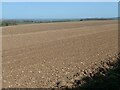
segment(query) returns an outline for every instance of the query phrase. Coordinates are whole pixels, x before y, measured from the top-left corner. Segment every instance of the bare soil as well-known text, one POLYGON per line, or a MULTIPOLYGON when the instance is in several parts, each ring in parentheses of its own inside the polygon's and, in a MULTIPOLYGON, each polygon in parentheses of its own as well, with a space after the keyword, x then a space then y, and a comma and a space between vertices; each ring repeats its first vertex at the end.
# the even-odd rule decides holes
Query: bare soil
POLYGON ((92 69, 91 67, 95 66, 99 66, 100 61, 104 61, 106 57, 114 57, 112 56, 118 53, 118 25, 116 20, 102 20, 100 21, 93 21, 71 22, 48 23, 36 24, 22 25, 3 27, 2 30, 2 65, 3 87, 18 88, 46 88, 55 87, 59 83, 60 86, 66 86, 71 87, 72 83, 75 79, 80 78, 84 76, 83 70, 88 69, 92 69), (77 72, 79 74, 77 77, 73 77, 75 76, 77 72))

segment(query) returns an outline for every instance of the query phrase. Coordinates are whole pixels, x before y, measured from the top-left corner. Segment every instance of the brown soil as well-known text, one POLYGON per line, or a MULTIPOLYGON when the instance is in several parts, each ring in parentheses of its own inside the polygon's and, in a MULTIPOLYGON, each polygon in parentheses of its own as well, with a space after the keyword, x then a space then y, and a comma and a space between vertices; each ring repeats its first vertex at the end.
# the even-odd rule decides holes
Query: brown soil
POLYGON ((22 88, 44 88, 55 87, 58 82, 61 86, 72 86, 72 82, 78 77, 72 77, 77 73, 79 73, 79 79, 80 78, 84 76, 84 73, 82 73, 82 70, 87 69, 94 66, 95 64, 99 65, 99 62, 104 60, 107 56, 111 57, 115 54, 118 53, 118 32, 117 21, 113 20, 108 20, 104 21, 91 21, 73 22, 51 23, 35 24, 23 25, 13 26, 3 27, 2 34, 3 32, 2 44, 3 46, 2 55, 3 87, 22 88))

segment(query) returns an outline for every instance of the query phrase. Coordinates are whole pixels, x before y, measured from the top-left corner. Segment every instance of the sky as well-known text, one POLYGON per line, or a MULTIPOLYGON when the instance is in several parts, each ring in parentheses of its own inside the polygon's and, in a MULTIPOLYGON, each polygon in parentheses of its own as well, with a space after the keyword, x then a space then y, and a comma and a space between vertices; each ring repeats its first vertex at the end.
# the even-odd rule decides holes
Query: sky
POLYGON ((120 0, 2 0, 2 2, 119 2, 120 0))
POLYGON ((84 18, 106 18, 117 17, 118 15, 118 3, 116 2, 3 2, 2 5, 2 18, 5 19, 67 19, 84 18))

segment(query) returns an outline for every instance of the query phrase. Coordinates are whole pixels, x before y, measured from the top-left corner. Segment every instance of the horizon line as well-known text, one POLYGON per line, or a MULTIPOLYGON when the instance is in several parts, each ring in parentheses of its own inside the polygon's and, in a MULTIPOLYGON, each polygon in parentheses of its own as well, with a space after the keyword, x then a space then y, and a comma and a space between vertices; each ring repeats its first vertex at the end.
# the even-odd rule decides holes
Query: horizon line
MULTIPOLYGON (((80 18, 2 18, 3 19, 86 19, 99 18, 119 18, 119 16, 115 16, 117 17, 92 17, 80 18)), ((0 18, 0 19, 1 19, 1 18, 0 18)))

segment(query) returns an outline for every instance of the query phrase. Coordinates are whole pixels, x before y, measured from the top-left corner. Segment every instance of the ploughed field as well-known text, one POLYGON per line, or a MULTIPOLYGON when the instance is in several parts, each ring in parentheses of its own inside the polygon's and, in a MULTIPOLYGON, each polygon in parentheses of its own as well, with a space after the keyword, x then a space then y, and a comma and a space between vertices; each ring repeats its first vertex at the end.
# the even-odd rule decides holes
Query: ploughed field
POLYGON ((59 85, 60 86, 66 86, 71 87, 75 80, 79 78, 84 77, 85 75, 82 71, 86 69, 93 69, 90 67, 96 67, 97 64, 99 66, 100 61, 104 61, 106 57, 113 57, 117 52, 118 54, 118 32, 117 21, 115 20, 98 20, 100 21, 95 20, 97 21, 93 21, 71 22, 66 22, 50 23, 32 24, 24 25, 20 25, 4 27, 2 29, 2 65, 3 87, 18 88, 44 88, 55 87, 59 85), (78 76, 74 75, 78 74, 78 76))

